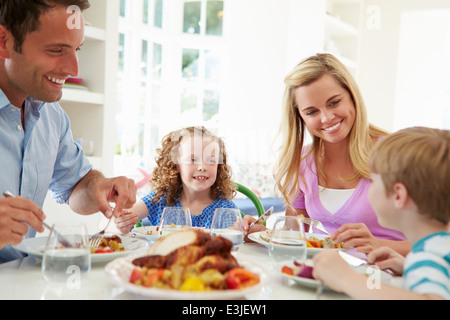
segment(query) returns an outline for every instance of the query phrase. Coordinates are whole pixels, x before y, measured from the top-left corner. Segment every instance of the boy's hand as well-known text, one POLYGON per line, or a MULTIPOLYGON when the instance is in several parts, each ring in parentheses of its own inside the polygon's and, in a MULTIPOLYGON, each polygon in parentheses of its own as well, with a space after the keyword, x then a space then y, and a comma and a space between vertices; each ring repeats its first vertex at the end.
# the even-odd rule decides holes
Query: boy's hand
POLYGON ((378 266, 382 270, 390 269, 395 275, 400 276, 403 274, 403 269, 405 258, 400 254, 388 247, 381 247, 374 250, 368 254, 368 261, 370 264, 374 264, 378 266))
POLYGON ((334 290, 339 292, 343 292, 346 284, 348 280, 355 272, 338 254, 338 250, 330 249, 331 250, 326 250, 315 255, 314 254, 313 260, 314 264, 313 273, 314 278, 325 283, 334 290))

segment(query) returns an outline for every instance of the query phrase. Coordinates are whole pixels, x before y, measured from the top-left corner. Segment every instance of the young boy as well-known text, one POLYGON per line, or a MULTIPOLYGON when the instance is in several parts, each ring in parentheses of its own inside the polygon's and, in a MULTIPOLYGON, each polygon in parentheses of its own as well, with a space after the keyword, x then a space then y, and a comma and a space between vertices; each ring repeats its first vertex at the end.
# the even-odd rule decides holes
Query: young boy
POLYGON ((379 223, 383 226, 401 231, 412 245, 412 249, 406 258, 388 248, 377 248, 368 254, 368 262, 384 269, 388 268, 398 275, 403 274, 403 289, 383 284, 378 289, 370 289, 367 285, 367 276, 358 273, 350 268, 340 257, 336 251, 329 250, 314 256, 314 277, 324 282, 333 289, 347 294, 354 298, 363 299, 450 299, 450 234, 449 230, 450 212, 450 131, 419 127, 415 127, 402 130, 383 139, 375 146, 371 154, 370 165, 373 180, 368 197, 377 215, 379 223))

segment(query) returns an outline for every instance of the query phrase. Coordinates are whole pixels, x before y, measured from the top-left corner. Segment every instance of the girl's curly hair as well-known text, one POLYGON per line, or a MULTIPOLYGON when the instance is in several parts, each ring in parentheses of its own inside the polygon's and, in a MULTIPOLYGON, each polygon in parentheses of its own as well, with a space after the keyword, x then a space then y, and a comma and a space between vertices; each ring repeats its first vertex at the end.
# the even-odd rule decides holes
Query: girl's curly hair
POLYGON ((155 159, 157 165, 153 171, 151 182, 155 188, 155 195, 151 202, 156 203, 160 201, 161 197, 165 194, 168 205, 172 206, 180 199, 182 182, 181 177, 178 171, 176 162, 178 158, 179 146, 184 139, 196 136, 201 134, 201 137, 207 137, 219 144, 219 157, 216 180, 211 189, 210 194, 212 199, 216 199, 220 196, 227 199, 233 199, 236 194, 236 186, 231 179, 231 169, 227 164, 227 156, 223 140, 204 127, 189 127, 174 131, 165 136, 162 141, 162 147, 156 150, 159 156, 155 159))

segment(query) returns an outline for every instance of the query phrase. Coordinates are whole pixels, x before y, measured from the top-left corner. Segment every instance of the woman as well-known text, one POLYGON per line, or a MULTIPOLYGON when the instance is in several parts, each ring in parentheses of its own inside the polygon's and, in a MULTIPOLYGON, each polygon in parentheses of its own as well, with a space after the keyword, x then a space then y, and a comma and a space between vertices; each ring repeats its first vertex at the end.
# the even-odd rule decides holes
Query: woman
POLYGON ((286 200, 287 208, 286 215, 302 214, 321 221, 336 242, 344 242, 344 247, 355 247, 358 251, 367 253, 379 246, 386 245, 406 255, 410 248, 403 235, 396 231, 384 228, 379 225, 375 214, 368 201, 367 194, 370 183, 370 179, 368 163, 369 153, 376 141, 388 133, 368 123, 365 106, 359 90, 353 78, 343 64, 330 54, 319 54, 303 60, 285 79, 286 88, 284 96, 283 117, 281 127, 283 142, 279 161, 275 174, 276 184, 286 200), (304 146, 305 127, 314 139, 312 145, 304 146))

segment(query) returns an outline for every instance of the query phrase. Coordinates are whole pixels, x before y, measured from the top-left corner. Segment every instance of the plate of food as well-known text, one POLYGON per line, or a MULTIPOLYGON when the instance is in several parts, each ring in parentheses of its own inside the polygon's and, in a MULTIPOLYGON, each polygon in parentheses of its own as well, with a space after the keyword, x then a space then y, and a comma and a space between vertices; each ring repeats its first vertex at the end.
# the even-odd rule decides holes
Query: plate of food
POLYGON ((160 299, 178 299, 197 300, 228 299, 241 298, 253 291, 258 290, 268 282, 268 272, 262 267, 250 261, 238 260, 231 254, 232 242, 220 236, 212 237, 204 231, 192 229, 169 234, 160 238, 151 246, 146 255, 135 255, 116 259, 106 265, 105 270, 106 274, 113 283, 130 292, 146 297, 160 299))
MULTIPOLYGON (((131 232, 137 235, 144 236, 147 240, 151 241, 155 241, 160 237, 159 226, 146 226, 142 227, 134 228, 131 232)), ((173 224, 163 229, 162 234, 163 236, 167 234, 179 231, 183 231, 189 229, 190 229, 190 227, 183 225, 175 225, 173 224)))
MULTIPOLYGON (((319 252, 325 249, 335 249, 342 250, 342 244, 334 242, 329 236, 324 234, 310 233, 306 233, 308 251, 307 249, 308 258, 319 252)), ((257 232, 249 234, 248 237, 250 240, 268 247, 270 243, 271 230, 264 230, 266 231, 257 232)))
MULTIPOLYGON (((309 258, 304 264, 293 262, 282 263, 280 273, 284 278, 292 280, 298 284, 306 287, 313 288, 317 288, 320 282, 313 277, 313 261, 309 258)), ((381 270, 364 262, 360 265, 353 265, 351 260, 349 264, 349 261, 345 259, 351 267, 358 272, 365 275, 370 276, 374 274, 374 272, 378 272, 379 277, 381 282, 386 283, 390 283, 394 278, 390 273, 381 270)), ((323 286, 324 290, 333 290, 325 285, 323 286)), ((363 260, 356 257, 352 257, 352 259, 357 260, 363 260)))
MULTIPOLYGON (((148 247, 148 242, 143 240, 126 237, 107 235, 105 235, 102 239, 101 243, 98 248, 91 248, 91 259, 92 263, 107 262, 116 259, 116 258, 130 254, 135 254, 146 251, 148 247)), ((25 239, 18 245, 14 247, 20 251, 29 255, 42 258, 44 252, 48 237, 37 237, 33 238, 25 239)))
POLYGON ((148 240, 150 241, 154 241, 158 239, 159 237, 159 235, 158 226, 143 226, 145 227, 140 227, 132 229, 131 232, 134 234, 144 237, 148 240))

